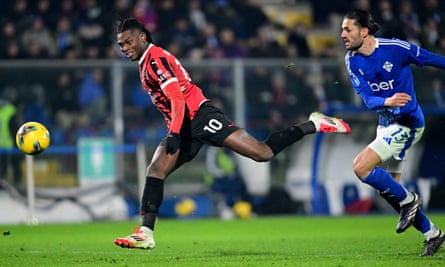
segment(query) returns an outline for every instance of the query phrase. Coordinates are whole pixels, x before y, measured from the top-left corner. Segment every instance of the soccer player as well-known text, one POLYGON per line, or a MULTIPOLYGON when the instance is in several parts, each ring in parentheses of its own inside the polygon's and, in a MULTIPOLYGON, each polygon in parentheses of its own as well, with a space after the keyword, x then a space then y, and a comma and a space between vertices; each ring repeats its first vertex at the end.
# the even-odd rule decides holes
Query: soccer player
POLYGON ((123 54, 132 61, 138 61, 138 65, 142 86, 146 90, 166 121, 168 133, 158 146, 147 169, 147 175, 142 197, 141 208, 142 226, 129 236, 114 239, 114 243, 120 247, 151 249, 155 248, 155 241, 153 235, 158 210, 163 200, 164 181, 167 176, 186 162, 192 160, 204 144, 215 146, 224 147, 259 162, 268 161, 286 147, 301 139, 306 135, 317 132, 332 133, 350 133, 349 125, 340 119, 326 116, 317 112, 312 113, 307 121, 272 134, 263 142, 258 141, 234 123, 204 95, 201 89, 192 82, 188 72, 182 65, 175 56, 152 42, 150 33, 143 25, 133 18, 117 21, 116 29, 117 35, 117 42, 123 54))
POLYGON ((423 112, 416 99, 410 64, 432 66, 445 69, 445 57, 430 52, 415 45, 402 40, 377 38, 374 34, 378 31, 379 26, 368 12, 360 10, 355 10, 346 14, 341 25, 341 36, 347 50, 345 57, 345 65, 353 86, 368 108, 377 112, 379 116, 375 140, 360 152, 353 161, 353 169, 356 175, 363 182, 375 188, 379 193, 400 215, 396 229, 396 233, 402 233, 412 225, 425 235, 425 248, 421 256, 433 256, 445 241, 445 234, 431 222, 421 209, 421 201, 416 193, 407 191, 400 183, 402 163, 410 147, 419 141, 424 130, 425 124, 423 112))

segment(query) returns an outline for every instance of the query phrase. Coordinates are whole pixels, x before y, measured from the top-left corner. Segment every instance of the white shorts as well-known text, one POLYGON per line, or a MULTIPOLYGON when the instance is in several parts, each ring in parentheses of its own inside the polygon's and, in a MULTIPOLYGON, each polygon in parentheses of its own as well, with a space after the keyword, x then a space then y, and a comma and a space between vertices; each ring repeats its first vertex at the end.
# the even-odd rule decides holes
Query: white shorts
POLYGON ((392 124, 386 127, 378 125, 377 130, 377 135, 374 141, 367 146, 378 154, 382 161, 382 167, 391 172, 395 172, 400 173, 402 169, 402 162, 406 155, 410 147, 417 143, 421 139, 425 127, 413 129, 399 124, 392 124))

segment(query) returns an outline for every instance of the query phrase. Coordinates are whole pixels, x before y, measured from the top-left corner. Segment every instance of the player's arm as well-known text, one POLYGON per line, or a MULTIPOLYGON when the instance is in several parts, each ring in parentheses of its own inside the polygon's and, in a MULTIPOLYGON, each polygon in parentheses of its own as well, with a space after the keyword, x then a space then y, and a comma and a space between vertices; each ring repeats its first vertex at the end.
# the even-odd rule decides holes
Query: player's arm
POLYGON ((179 134, 181 129, 184 117, 185 109, 185 101, 180 87, 178 81, 172 81, 164 88, 164 92, 166 96, 170 101, 171 107, 171 120, 169 132, 175 134, 179 134))
POLYGON ((419 56, 423 62, 424 65, 431 66, 443 69, 445 69, 445 56, 440 55, 429 51, 425 49, 419 48, 419 56))
MULTIPOLYGON (((420 47, 414 44, 409 44, 409 48, 406 48, 406 46, 397 46, 394 48, 398 49, 397 53, 400 57, 404 57, 406 59, 406 63, 416 64, 416 65, 421 67, 425 65, 426 66, 430 66, 445 69, 445 56, 440 55, 420 47)), ((407 42, 404 43, 408 44, 407 42)))
POLYGON ((377 110, 385 107, 385 99, 386 98, 372 95, 372 90, 369 85, 364 78, 355 67, 348 61, 350 59, 346 56, 345 62, 347 63, 346 66, 351 82, 356 92, 356 93, 360 95, 366 107, 372 110, 377 110))
POLYGON ((166 85, 164 89, 165 96, 170 100, 171 108, 171 120, 170 124, 169 133, 167 137, 166 142, 165 152, 168 154, 175 154, 180 147, 181 142, 180 137, 180 131, 183 123, 185 112, 185 103, 183 95, 180 87, 178 82, 175 77, 171 82, 166 85))

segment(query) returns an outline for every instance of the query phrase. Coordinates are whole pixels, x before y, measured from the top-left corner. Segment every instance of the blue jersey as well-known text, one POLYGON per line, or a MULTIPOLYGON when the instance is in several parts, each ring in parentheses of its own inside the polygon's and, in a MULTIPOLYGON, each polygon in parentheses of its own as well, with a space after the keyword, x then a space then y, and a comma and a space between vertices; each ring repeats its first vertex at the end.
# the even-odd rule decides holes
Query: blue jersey
MULTIPOLYGON (((345 57, 345 64, 354 89, 361 97, 368 108, 376 111, 379 115, 379 125, 386 126, 393 123, 398 123, 405 126, 413 128, 424 127, 424 115, 417 101, 415 92, 413 79, 410 64, 414 64, 418 66, 432 66, 441 68, 445 68, 445 57, 432 53, 413 44, 396 39, 392 39, 376 38, 377 43, 374 52, 368 56, 361 54, 356 51, 348 51, 345 57), (385 107, 384 104, 385 99, 399 92, 408 93, 413 98, 404 107, 385 107)), ((420 90, 431 90, 431 88, 423 88, 420 90)))

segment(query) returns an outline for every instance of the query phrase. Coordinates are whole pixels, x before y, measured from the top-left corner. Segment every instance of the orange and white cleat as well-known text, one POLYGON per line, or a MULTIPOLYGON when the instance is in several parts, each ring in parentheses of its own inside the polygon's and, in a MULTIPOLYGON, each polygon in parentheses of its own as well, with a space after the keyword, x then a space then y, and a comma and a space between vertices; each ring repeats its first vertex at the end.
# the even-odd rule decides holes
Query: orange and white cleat
POLYGON ((125 237, 117 238, 114 241, 115 244, 123 248, 136 248, 152 250, 155 246, 155 243, 153 235, 153 230, 152 230, 147 227, 141 226, 143 227, 136 227, 134 233, 130 235, 125 237))
POLYGON ((310 114, 309 120, 313 122, 315 124, 316 130, 317 132, 330 133, 336 133, 349 134, 350 132, 350 126, 342 119, 325 115, 319 112, 314 112, 310 114))

